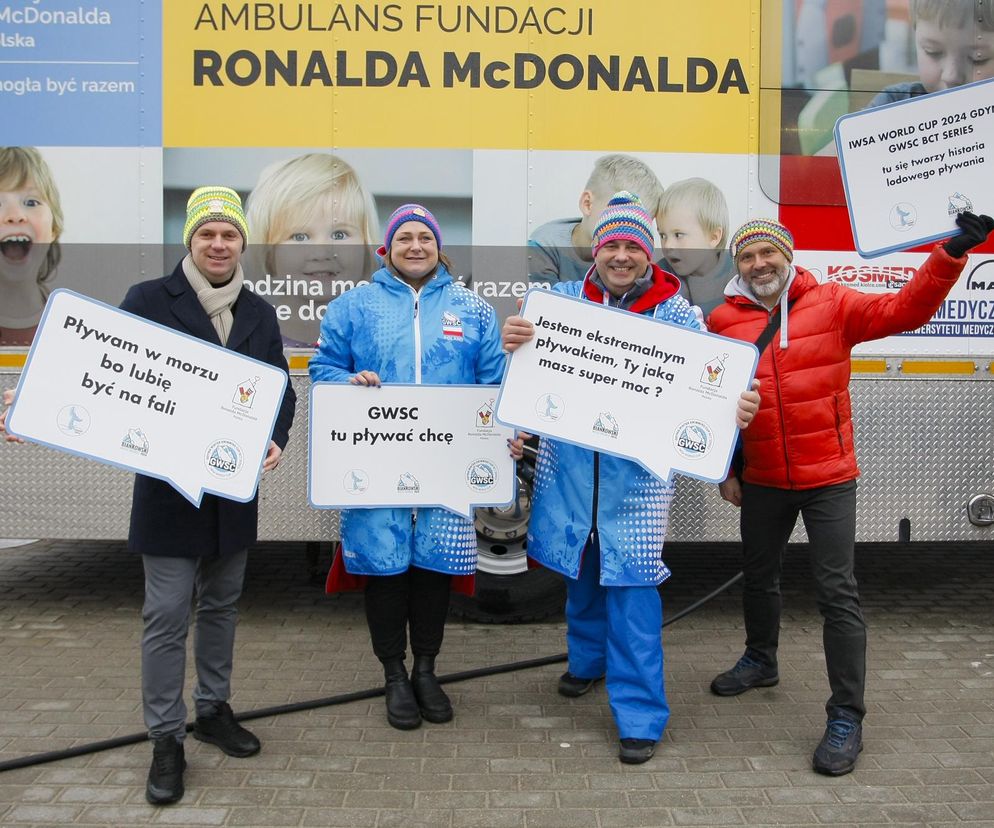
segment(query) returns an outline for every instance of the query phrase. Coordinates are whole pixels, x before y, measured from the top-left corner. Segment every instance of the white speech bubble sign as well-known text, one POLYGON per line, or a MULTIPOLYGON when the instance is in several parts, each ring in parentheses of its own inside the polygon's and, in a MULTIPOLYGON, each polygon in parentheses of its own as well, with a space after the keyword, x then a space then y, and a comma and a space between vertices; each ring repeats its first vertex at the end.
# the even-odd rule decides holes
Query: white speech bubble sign
POLYGON ((675 472, 712 482, 725 480, 738 434, 735 413, 740 392, 749 388, 758 362, 758 350, 750 343, 697 331, 546 290, 528 290, 520 315, 536 324, 534 339, 512 352, 497 402, 497 420, 510 426, 633 460, 664 481, 675 472))
POLYGON ((51 294, 19 381, 16 397, 6 424, 14 435, 64 452, 164 480, 198 507, 205 492, 244 503, 253 499, 288 379, 284 372, 268 364, 206 342, 62 288, 51 294))
POLYGON ((514 431, 496 423, 493 411, 497 386, 418 385, 394 384, 371 388, 335 383, 314 383, 310 393, 308 499, 313 508, 441 507, 470 519, 474 506, 509 506, 517 496, 515 465, 506 446, 514 431))
POLYGON ((835 135, 854 240, 861 256, 871 258, 959 234, 955 216, 964 210, 986 212, 994 182, 994 143, 988 139, 994 132, 994 78, 842 116, 836 123, 835 135))

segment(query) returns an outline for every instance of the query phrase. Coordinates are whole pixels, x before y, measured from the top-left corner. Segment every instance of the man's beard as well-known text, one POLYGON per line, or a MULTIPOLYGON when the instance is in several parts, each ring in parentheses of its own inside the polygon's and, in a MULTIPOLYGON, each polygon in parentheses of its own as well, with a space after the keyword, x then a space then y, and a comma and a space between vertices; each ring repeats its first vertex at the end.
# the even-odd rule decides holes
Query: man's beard
POLYGON ((777 295, 781 292, 787 281, 789 273, 788 267, 776 271, 777 279, 761 284, 757 284, 753 281, 750 285, 752 292, 758 297, 764 298, 777 295))

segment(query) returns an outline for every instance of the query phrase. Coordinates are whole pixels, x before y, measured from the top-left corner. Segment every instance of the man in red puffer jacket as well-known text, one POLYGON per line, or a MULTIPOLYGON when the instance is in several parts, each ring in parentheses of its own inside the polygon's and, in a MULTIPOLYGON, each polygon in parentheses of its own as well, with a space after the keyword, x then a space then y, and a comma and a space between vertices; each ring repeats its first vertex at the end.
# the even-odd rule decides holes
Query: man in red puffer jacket
POLYGON ((851 772, 861 751, 864 704, 866 632, 854 574, 856 464, 849 391, 851 349, 859 343, 915 329, 930 320, 967 263, 966 252, 986 239, 994 227, 991 217, 962 213, 956 220, 963 233, 935 247, 915 277, 894 294, 864 294, 836 283, 819 284, 808 271, 792 264, 793 240, 790 231, 776 220, 751 220, 731 237, 730 249, 738 274, 725 289, 725 303, 714 310, 707 321, 710 332, 755 343, 769 324, 781 323, 760 358, 756 377, 761 380, 762 405, 748 429, 742 432, 743 458, 741 473, 734 472, 719 486, 723 498, 741 508, 740 523, 743 547, 745 652, 734 667, 714 678, 710 689, 720 697, 778 684, 777 652, 781 610, 780 579, 782 558, 799 513, 807 531, 819 609, 824 619, 823 639, 831 696, 827 703, 827 729, 813 756, 813 770, 834 776, 851 772))

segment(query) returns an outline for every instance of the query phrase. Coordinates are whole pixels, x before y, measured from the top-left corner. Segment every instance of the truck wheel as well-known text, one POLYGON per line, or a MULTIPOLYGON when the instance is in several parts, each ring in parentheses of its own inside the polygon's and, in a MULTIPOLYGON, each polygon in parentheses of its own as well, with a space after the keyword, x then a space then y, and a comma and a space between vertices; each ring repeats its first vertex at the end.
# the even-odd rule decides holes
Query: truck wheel
POLYGON ((485 623, 520 623, 539 620, 563 611, 565 600, 565 586, 559 574, 543 568, 529 568, 526 555, 527 527, 531 509, 534 451, 526 450, 525 460, 518 465, 518 494, 515 502, 506 508, 489 507, 476 509, 475 522, 479 545, 478 569, 476 575, 476 594, 472 597, 454 594, 450 605, 454 614, 465 619, 485 623))

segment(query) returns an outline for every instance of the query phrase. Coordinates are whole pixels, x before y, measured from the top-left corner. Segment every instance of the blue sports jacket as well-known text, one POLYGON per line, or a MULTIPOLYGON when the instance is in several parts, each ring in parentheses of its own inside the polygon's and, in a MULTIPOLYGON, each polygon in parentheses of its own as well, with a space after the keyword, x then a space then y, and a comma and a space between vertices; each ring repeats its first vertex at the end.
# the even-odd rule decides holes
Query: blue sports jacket
MULTIPOLYGON (((657 585, 671 575, 661 556, 673 494, 673 484, 664 483, 635 462, 546 438, 541 439, 535 474, 533 506, 528 535, 528 554, 537 562, 572 579, 578 579, 584 549, 593 531, 598 533, 601 557, 600 585, 611 587, 657 585)), ((702 328, 697 311, 679 293, 679 279, 653 264, 653 286, 634 303, 630 311, 694 329, 702 328)), ((554 284, 555 291, 593 301, 603 301, 603 293, 591 282, 589 273, 585 280, 554 284)))
MULTIPOLYGON (((348 382, 355 373, 364 370, 376 371, 383 383, 446 384, 499 384, 505 363, 494 308, 454 281, 441 263, 434 277, 417 292, 384 267, 375 273, 370 284, 355 288, 329 303, 321 328, 317 351, 308 366, 312 381, 348 382)), ((344 509, 341 514, 342 557, 348 572, 359 575, 390 575, 405 571, 412 565, 443 573, 470 574, 476 571, 477 539, 472 522, 441 508, 344 509)))

